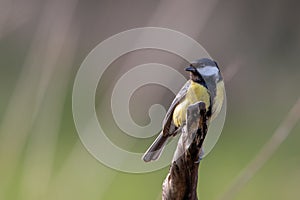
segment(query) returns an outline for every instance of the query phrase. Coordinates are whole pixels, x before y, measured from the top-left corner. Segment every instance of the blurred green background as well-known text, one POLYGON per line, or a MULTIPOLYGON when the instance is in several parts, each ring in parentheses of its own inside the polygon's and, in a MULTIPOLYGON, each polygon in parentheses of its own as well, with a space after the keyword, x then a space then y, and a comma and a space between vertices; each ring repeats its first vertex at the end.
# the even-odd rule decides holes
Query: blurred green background
MULTIPOLYGON (((97 44, 114 34, 136 27, 155 26, 173 29, 189 35, 203 45, 224 71, 226 83, 228 106, 226 123, 220 139, 212 152, 201 163, 198 190, 199 199, 218 199, 227 189, 238 174, 256 155, 272 135, 299 97, 299 84, 300 76, 299 61, 300 43, 299 2, 291 0, 283 1, 278 0, 270 1, 230 0, 226 1, 172 0, 149 1, 143 0, 88 1, 66 0, 1 0, 0 5, 0 95, 0 200, 20 199, 25 200, 60 200, 99 199, 103 200, 120 199, 159 199, 161 194, 161 185, 168 171, 168 167, 158 171, 145 174, 131 174, 115 171, 103 165, 91 156, 79 141, 72 117, 72 86, 77 71, 84 58, 97 44)), ((300 157, 299 153, 300 127, 299 123, 292 130, 287 138, 271 158, 237 194, 234 199, 271 199, 275 200, 288 199, 298 199, 300 195, 300 157)), ((113 122, 107 101, 110 97, 110 92, 115 82, 124 72, 138 64, 153 62, 160 62, 174 67, 183 73, 184 61, 174 55, 158 51, 145 50, 127 54, 126 67, 121 58, 114 62, 107 72, 108 74, 99 84, 96 101, 100 123, 104 123, 107 131, 121 135, 122 133, 113 122)), ((159 103, 168 107, 174 96, 169 90, 156 86, 146 86, 137 91, 132 101, 137 111, 132 114, 134 119, 141 124, 148 124, 147 112, 151 103, 159 103), (144 88, 154 98, 142 98, 144 88)), ((127 142, 134 144, 134 149, 139 152, 144 151, 154 138, 141 141, 121 137, 111 139, 121 145, 127 142)))

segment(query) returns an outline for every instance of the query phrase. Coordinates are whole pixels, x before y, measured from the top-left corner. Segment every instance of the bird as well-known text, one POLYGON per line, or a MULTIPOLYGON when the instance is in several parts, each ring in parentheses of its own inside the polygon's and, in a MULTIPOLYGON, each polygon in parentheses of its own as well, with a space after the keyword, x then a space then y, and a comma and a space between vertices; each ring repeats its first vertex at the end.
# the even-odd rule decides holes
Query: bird
POLYGON ((152 144, 144 154, 142 158, 145 162, 155 161, 159 158, 169 138, 175 137, 186 124, 186 113, 189 106, 198 102, 204 102, 206 107, 208 120, 208 124, 217 117, 221 110, 223 104, 224 98, 224 81, 217 62, 209 58, 201 58, 190 63, 188 67, 184 70, 189 72, 190 78, 183 86, 175 97, 164 118, 162 125, 162 129, 160 133, 152 144))

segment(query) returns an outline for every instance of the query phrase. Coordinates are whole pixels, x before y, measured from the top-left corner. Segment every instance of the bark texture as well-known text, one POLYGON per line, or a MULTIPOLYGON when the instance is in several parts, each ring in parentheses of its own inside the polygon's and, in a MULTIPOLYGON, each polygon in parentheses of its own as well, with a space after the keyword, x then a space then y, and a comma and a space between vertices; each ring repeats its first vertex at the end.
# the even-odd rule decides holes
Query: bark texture
POLYGON ((206 103, 200 102, 189 107, 187 111, 187 116, 186 125, 182 128, 181 132, 181 136, 178 143, 169 172, 163 184, 162 199, 165 200, 197 200, 197 194, 198 172, 201 154, 202 150, 201 148, 207 132, 207 118, 205 104, 206 103))

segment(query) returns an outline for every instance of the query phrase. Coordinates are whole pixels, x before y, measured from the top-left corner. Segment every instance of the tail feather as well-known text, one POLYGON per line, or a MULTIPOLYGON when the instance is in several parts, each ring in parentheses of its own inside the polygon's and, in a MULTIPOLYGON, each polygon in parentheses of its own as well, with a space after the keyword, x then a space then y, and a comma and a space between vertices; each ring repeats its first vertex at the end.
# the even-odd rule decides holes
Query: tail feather
POLYGON ((163 136, 163 134, 161 133, 152 144, 148 149, 145 154, 144 154, 142 159, 146 162, 152 161, 153 160, 157 160, 161 154, 163 150, 168 138, 167 136, 163 136))

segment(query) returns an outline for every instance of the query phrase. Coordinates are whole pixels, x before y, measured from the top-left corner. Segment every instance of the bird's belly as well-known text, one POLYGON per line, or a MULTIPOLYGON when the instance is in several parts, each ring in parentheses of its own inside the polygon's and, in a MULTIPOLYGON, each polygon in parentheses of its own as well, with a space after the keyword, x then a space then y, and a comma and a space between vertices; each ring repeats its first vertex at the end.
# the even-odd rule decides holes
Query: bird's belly
POLYGON ((190 105, 200 101, 204 102, 206 105, 207 110, 210 104, 210 97, 208 93, 206 88, 199 84, 194 84, 189 89, 184 100, 176 106, 176 107, 173 113, 173 121, 175 125, 175 126, 179 127, 180 126, 185 122, 186 118, 186 113, 187 109, 189 106, 190 105))

